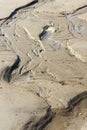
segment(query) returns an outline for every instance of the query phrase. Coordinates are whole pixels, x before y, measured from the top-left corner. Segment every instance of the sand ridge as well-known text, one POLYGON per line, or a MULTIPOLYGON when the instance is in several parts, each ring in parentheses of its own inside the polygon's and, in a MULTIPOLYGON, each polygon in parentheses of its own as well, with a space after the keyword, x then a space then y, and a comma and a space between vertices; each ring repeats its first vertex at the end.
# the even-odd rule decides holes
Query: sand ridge
POLYGON ((87 26, 86 15, 87 5, 86 7, 87 1, 85 0, 81 1, 81 0, 70 1, 62 0, 63 1, 57 0, 41 0, 35 1, 23 0, 22 2, 18 1, 13 1, 8 0, 5 2, 1 0, 0 17, 1 21, 0 32, 0 91, 0 110, 0 122, 2 122, 0 128, 2 130, 44 130, 42 129, 51 130, 80 130, 86 129, 87 111, 86 112, 87 104, 86 100, 87 96, 87 53, 86 55, 87 47, 87 40, 86 36, 87 32, 86 30, 87 26))

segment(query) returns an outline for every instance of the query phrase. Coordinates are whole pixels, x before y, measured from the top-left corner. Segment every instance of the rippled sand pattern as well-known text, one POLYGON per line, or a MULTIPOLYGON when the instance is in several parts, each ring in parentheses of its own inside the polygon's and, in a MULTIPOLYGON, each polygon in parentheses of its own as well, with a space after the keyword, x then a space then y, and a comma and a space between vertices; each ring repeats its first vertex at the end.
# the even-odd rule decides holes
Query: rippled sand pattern
POLYGON ((22 0, 21 2, 16 0, 9 0, 5 1, 1 0, 0 3, 0 120, 1 124, 0 126, 0 130, 87 130, 87 67, 87 0, 70 0, 72 1, 64 0, 22 0))

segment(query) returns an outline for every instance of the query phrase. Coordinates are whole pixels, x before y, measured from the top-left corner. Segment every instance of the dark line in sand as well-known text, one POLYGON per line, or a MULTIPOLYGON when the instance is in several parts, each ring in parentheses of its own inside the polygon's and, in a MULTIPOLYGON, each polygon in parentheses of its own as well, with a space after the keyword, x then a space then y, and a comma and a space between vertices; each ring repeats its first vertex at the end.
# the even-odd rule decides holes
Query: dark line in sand
POLYGON ((73 11, 72 14, 73 14, 82 9, 87 7, 87 5, 83 5, 85 6, 82 6, 73 11))
POLYGON ((66 16, 72 14, 72 15, 76 13, 82 9, 86 8, 87 6, 87 5, 82 5, 84 6, 79 7, 71 12, 67 13, 69 12, 60 12, 61 15, 66 16))
POLYGON ((48 124, 49 123, 51 122, 53 117, 53 113, 50 106, 49 108, 48 106, 48 108, 45 115, 37 122, 35 124, 34 121, 30 121, 25 124, 23 128, 23 130, 43 130, 48 124))
POLYGON ((6 68, 5 71, 4 76, 3 74, 3 79, 8 82, 10 82, 12 76, 11 75, 13 71, 19 67, 19 64, 21 60, 19 56, 17 54, 17 59, 16 60, 12 66, 6 68))
MULTIPOLYGON (((7 17, 6 18, 3 18, 3 21, 5 19, 5 21, 1 24, 1 27, 8 19, 12 19, 13 17, 18 11, 24 8, 35 5, 38 2, 38 0, 33 0, 33 1, 27 4, 17 8, 7 17)), ((2 20, 2 19, 1 20, 2 20)))
POLYGON ((85 91, 81 93, 72 98, 68 103, 68 107, 64 110, 67 112, 68 112, 72 111, 75 106, 83 100, 87 98, 87 91, 85 91))

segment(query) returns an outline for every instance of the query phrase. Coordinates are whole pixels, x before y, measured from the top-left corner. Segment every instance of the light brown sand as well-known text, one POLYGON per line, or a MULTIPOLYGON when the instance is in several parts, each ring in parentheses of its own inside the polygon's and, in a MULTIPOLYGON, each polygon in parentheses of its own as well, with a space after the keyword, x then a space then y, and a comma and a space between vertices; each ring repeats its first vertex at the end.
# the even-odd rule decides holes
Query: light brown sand
POLYGON ((0 29, 0 87, 0 121, 2 125, 0 125, 0 130, 34 130, 32 129, 39 130, 45 129, 48 130, 85 130, 87 125, 86 123, 87 119, 87 110, 86 112, 87 105, 86 103, 87 99, 85 99, 73 109, 73 111, 64 116, 62 114, 58 114, 57 110, 65 109, 67 107, 68 103, 73 97, 82 92, 87 91, 87 49, 87 13, 86 15, 87 7, 87 0, 40 0, 35 4, 31 6, 22 8, 15 12, 13 11, 17 8, 27 4, 33 0, 21 0, 23 1, 11 0, 4 1, 0 0, 0 19, 6 18, 0 21, 1 26, 0 29), (54 110, 57 112, 54 119, 51 122, 52 110, 54 113, 54 110), (47 30, 45 30, 46 35, 41 35, 44 30, 47 26, 49 26, 47 30), (13 12, 14 12, 11 17, 7 17, 13 12), (17 56, 19 57, 20 61, 17 62, 17 56), (51 109, 50 112, 47 110, 51 109), (30 120, 32 123, 29 124, 30 120), (24 129, 25 125, 27 127, 24 129))

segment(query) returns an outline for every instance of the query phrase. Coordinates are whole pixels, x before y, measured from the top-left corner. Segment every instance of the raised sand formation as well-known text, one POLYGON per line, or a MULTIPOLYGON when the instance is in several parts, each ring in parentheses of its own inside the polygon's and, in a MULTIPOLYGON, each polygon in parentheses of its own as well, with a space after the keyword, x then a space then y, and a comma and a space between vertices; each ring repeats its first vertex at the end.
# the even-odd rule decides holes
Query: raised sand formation
POLYGON ((87 128, 87 78, 87 16, 87 0, 69 0, 71 1, 63 0, 21 0, 23 1, 11 0, 3 1, 1 0, 0 5, 0 68, 0 120, 1 124, 0 126, 0 130, 86 130, 87 128))

